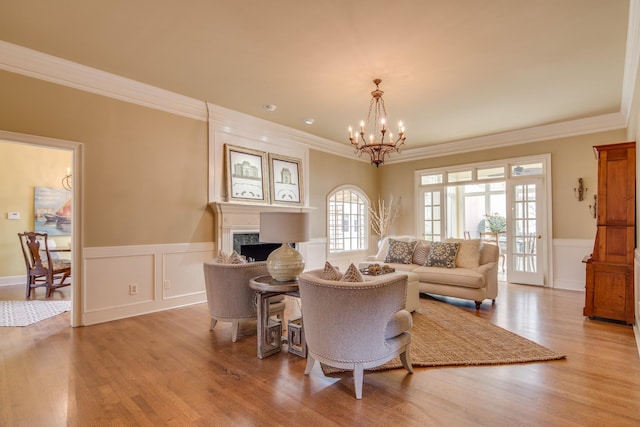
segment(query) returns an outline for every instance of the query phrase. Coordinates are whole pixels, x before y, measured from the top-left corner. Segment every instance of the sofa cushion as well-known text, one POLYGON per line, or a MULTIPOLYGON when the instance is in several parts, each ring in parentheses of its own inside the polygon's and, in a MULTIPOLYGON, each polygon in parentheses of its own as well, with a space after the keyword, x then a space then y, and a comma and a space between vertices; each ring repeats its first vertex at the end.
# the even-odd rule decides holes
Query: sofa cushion
POLYGON ((432 242, 429 251, 427 258, 426 266, 431 267, 445 267, 450 269, 455 268, 455 259, 460 246, 460 243, 432 242))
POLYGON ((430 243, 429 241, 419 240, 416 244, 413 254, 412 261, 413 264, 417 264, 423 266, 426 264, 428 253, 429 253, 430 243))
POLYGON ((326 280, 335 280, 333 281, 339 280, 343 276, 342 275, 335 266, 334 266, 327 261, 325 264, 323 272, 322 278, 326 280))
POLYGON ((417 241, 405 242, 393 239, 389 239, 389 248, 384 262, 391 263, 397 263, 408 264, 412 263, 413 252, 416 245, 417 241))
POLYGON ((445 269, 438 267, 418 267, 412 270, 412 272, 418 275, 420 282, 436 284, 462 286, 460 287, 474 288, 478 289, 483 288, 486 284, 486 280, 485 275, 478 271, 470 269, 459 268, 451 269, 445 269))
POLYGON ((365 282, 363 275, 352 262, 340 279, 341 282, 365 282))
POLYGON ((480 239, 446 239, 444 242, 459 243, 460 245, 455 261, 455 266, 457 267, 473 269, 479 267, 480 255, 480 248, 482 243, 480 239))

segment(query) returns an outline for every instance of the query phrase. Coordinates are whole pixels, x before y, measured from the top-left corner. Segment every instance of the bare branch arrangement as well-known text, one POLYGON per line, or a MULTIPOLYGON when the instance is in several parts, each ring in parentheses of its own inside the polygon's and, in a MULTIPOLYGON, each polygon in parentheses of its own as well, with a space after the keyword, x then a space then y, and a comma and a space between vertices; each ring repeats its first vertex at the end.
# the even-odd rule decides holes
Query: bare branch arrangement
POLYGON ((392 224, 397 216, 401 199, 400 197, 395 204, 393 195, 390 195, 390 200, 388 206, 383 199, 378 198, 378 206, 377 211, 369 207, 369 211, 371 219, 371 225, 374 232, 382 238, 383 237, 388 235, 392 224))

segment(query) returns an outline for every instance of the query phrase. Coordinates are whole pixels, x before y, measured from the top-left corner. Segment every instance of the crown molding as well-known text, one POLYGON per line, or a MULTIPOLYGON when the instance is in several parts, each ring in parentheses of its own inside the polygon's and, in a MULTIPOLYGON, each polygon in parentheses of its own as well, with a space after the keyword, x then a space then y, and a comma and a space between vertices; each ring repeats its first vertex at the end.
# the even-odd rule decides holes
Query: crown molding
MULTIPOLYGON (((290 142, 303 145, 315 150, 366 162, 370 160, 355 156, 351 145, 326 139, 282 125, 172 92, 153 86, 0 40, 0 69, 31 77, 181 116, 202 121, 209 121, 222 131, 235 133, 252 128, 257 138, 264 141, 290 142)), ((400 156, 391 157, 384 162, 390 164, 483 150, 584 134, 626 128, 628 124, 638 70, 640 54, 640 0, 630 0, 629 25, 621 106, 620 112, 582 119, 534 127, 474 138, 441 143, 414 149, 405 149, 400 156)))
POLYGON ((60 58, 0 40, 0 69, 96 94, 190 118, 203 121, 207 119, 206 110, 204 102, 133 80, 60 58))
POLYGON ((444 156, 498 148, 535 142, 613 130, 622 129, 627 126, 627 119, 621 112, 604 115, 523 129, 485 136, 450 142, 412 149, 403 150, 402 155, 407 158, 389 158, 384 164, 397 163, 444 156))

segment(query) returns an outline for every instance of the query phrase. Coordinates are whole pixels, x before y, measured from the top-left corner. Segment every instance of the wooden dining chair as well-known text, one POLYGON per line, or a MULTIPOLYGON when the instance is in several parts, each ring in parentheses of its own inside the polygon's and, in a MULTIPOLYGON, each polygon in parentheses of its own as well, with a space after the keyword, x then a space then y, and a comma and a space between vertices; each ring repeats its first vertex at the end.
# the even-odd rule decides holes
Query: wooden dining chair
POLYGON ((49 248, 48 237, 48 233, 31 232, 18 233, 19 239, 25 262, 27 275, 26 294, 27 300, 31 295, 32 289, 39 287, 46 287, 46 297, 49 298, 55 289, 71 285, 71 261, 64 259, 54 259, 49 248))
POLYGON ((480 232, 480 239, 484 242, 497 245, 499 248, 499 262, 501 265, 501 269, 504 273, 505 269, 505 263, 506 259, 505 248, 502 247, 499 236, 500 236, 500 233, 494 232, 480 232))

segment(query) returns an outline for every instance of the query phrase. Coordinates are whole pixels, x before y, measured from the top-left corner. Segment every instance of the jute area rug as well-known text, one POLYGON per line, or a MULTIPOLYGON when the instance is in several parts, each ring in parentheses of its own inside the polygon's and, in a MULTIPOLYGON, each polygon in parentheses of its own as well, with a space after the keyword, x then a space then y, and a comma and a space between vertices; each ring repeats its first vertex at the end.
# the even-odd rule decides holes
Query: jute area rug
MULTIPOLYGON (((537 362, 563 359, 567 356, 558 354, 536 343, 488 322, 454 306, 431 298, 421 298, 420 308, 413 313, 411 353, 413 367, 460 366, 492 365, 537 362)), ((372 371, 402 368, 401 360, 398 357, 379 367, 370 369, 372 371)), ((324 374, 328 375, 343 372, 342 370, 321 364, 324 374)))
POLYGON ((48 301, 40 301, 28 300, 26 301, 0 301, 0 327, 16 327, 27 326, 60 314, 71 309, 71 301, 62 300, 48 301))

